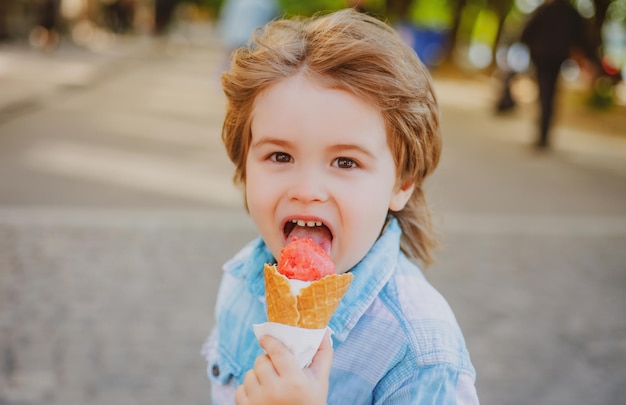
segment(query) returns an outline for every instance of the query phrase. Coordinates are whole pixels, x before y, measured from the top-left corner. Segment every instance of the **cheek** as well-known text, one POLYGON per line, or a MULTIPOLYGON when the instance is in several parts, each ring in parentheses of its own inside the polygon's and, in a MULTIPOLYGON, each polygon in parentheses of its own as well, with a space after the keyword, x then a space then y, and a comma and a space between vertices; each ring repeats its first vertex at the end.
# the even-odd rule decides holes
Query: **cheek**
POLYGON ((268 210, 271 210, 278 198, 280 194, 275 186, 275 182, 268 180, 267 176, 264 176, 261 171, 255 170, 252 167, 248 174, 245 189, 248 210, 255 220, 255 222, 264 218, 269 219, 268 210))
POLYGON ((246 168, 246 173, 245 188, 246 198, 249 199, 255 198, 255 197, 258 192, 257 190, 260 188, 260 184, 262 181, 262 176, 259 175, 260 172, 258 167, 252 162, 248 159, 245 164, 246 168))
POLYGON ((338 271, 344 272, 348 270, 358 263, 368 252, 376 241, 379 236, 386 219, 389 200, 383 191, 376 193, 366 193, 357 196, 358 192, 354 192, 343 200, 343 209, 342 214, 344 229, 344 239, 341 250, 345 256, 341 258, 338 271))
POLYGON ((256 177, 256 176, 249 174, 246 182, 245 191, 246 199, 248 206, 248 208, 251 214, 257 211, 260 207, 264 205, 264 195, 262 191, 262 186, 256 177))

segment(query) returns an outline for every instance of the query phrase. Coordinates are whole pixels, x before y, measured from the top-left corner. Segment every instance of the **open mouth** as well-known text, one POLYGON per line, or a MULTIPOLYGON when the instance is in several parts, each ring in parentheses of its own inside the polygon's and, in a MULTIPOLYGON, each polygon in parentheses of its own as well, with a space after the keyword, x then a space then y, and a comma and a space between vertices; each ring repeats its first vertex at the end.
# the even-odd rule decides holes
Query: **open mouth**
POLYGON ((333 237, 332 233, 328 227, 321 221, 317 220, 295 219, 291 219, 285 222, 283 230, 284 236, 287 243, 294 238, 310 238, 328 253, 330 253, 333 237))

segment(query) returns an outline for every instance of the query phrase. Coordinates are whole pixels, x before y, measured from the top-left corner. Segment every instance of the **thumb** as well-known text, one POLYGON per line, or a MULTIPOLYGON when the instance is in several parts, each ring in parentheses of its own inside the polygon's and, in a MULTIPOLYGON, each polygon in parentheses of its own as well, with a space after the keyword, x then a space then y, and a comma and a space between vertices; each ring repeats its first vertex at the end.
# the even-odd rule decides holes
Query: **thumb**
POLYGON ((323 378, 324 380, 328 380, 330 373, 334 352, 329 331, 327 331, 318 350, 313 358, 311 363, 308 368, 319 378, 323 378))

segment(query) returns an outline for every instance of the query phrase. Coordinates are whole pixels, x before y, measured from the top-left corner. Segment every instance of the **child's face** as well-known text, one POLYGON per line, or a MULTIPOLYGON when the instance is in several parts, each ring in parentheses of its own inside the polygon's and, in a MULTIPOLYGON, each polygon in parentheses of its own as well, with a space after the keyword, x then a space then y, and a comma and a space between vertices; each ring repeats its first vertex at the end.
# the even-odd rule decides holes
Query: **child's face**
POLYGON ((278 257, 281 248, 293 237, 311 237, 329 253, 340 273, 348 271, 364 257, 379 235, 389 209, 398 210, 403 208, 412 191, 412 186, 399 187, 396 180, 396 169, 391 151, 388 145, 383 117, 379 111, 349 92, 321 87, 301 74, 277 82, 257 97, 252 118, 252 140, 246 163, 246 194, 249 211, 263 238, 274 256, 278 257), (293 221, 305 221, 297 225, 293 221))

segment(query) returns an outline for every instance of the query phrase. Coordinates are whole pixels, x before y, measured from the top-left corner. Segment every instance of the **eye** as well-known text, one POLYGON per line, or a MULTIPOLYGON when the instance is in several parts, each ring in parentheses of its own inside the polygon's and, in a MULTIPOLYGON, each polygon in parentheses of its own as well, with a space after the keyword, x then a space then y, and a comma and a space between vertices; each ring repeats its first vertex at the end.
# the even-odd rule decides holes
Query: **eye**
POLYGON ((335 160, 334 165, 339 168, 342 169, 350 169, 358 167, 357 163, 353 160, 345 157, 340 157, 335 160))
POLYGON ((281 152, 273 152, 269 157, 269 159, 275 162, 280 163, 289 163, 292 161, 292 157, 287 153, 281 152))

